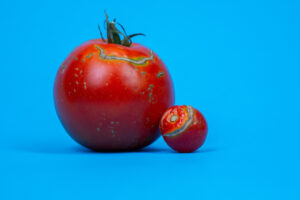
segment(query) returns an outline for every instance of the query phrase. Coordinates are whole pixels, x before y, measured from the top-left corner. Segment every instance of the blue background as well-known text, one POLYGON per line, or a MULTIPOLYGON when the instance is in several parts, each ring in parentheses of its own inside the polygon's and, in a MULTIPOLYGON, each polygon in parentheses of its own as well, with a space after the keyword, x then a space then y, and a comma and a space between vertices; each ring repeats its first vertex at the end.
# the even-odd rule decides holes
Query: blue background
POLYGON ((300 130, 299 126, 300 102, 299 86, 300 66, 300 4, 296 1, 282 0, 220 1, 164 1, 160 0, 140 1, 7 1, 1 0, 0 5, 1 38, 0 49, 1 62, 0 95, 1 114, 0 163, 0 199, 184 199, 237 199, 300 199, 300 130), (90 39, 99 38, 97 24, 104 21, 104 9, 126 27, 129 33, 144 32, 148 37, 138 37, 134 40, 149 47, 159 55, 168 67, 174 82, 176 94, 176 104, 189 104, 197 108, 206 116, 209 127, 208 137, 204 146, 193 154, 178 154, 171 150, 161 138, 147 148, 137 152, 117 153, 93 153, 73 142, 61 125, 55 112, 52 92, 55 75, 60 65, 73 48, 90 39))

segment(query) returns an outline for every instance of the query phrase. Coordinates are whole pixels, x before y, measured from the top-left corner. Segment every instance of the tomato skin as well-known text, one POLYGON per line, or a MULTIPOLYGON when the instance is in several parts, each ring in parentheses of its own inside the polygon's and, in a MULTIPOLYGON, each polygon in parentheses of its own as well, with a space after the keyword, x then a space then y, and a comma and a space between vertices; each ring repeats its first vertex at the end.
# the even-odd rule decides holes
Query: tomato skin
POLYGON ((202 146, 205 141, 207 134, 208 129, 206 120, 205 119, 201 112, 191 106, 187 106, 174 106, 168 109, 163 115, 160 121, 160 130, 162 134, 164 139, 169 146, 176 151, 183 153, 187 153, 192 152, 196 150, 202 146))
POLYGON ((126 47, 116 44, 109 44, 96 39, 84 43, 71 52, 61 66, 57 73, 54 86, 54 100, 57 113, 65 129, 74 140, 84 146, 97 151, 123 151, 132 150, 144 147, 150 144, 159 137, 159 121, 164 111, 170 106, 174 105, 174 91, 171 78, 166 67, 156 54, 140 44, 133 43, 131 47, 126 47))

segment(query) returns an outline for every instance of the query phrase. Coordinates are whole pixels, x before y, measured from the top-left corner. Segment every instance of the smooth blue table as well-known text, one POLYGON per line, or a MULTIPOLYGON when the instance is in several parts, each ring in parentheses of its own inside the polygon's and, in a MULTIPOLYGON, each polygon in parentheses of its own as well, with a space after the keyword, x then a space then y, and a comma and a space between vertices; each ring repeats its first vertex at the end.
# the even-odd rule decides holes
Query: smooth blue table
POLYGON ((0 97, 1 108, 0 151, 0 200, 97 199, 234 199, 300 199, 300 135, 300 92, 300 28, 299 1, 232 1, 156 1, 44 1, 0 1, 1 42, 0 54, 1 58, 0 97), (100 37, 97 28, 98 23, 102 25, 104 18, 104 8, 112 18, 115 18, 124 25, 129 33, 143 32, 147 37, 138 37, 134 40, 151 48, 159 55, 168 67, 173 79, 176 95, 176 104, 187 104, 198 108, 206 117, 209 128, 208 137, 204 146, 195 153, 187 154, 178 154, 171 150, 161 138, 147 148, 135 152, 117 153, 94 153, 80 146, 70 139, 58 120, 54 109, 52 92, 54 80, 57 69, 71 50, 87 40, 100 37))

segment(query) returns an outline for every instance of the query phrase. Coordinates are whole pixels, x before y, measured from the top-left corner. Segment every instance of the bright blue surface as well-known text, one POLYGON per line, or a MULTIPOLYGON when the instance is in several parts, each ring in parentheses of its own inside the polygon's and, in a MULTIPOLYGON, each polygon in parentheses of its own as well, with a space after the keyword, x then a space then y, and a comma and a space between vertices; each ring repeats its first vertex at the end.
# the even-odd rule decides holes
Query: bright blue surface
POLYGON ((132 199, 192 199, 229 199, 300 199, 300 135, 300 106, 300 80, 300 26, 299 1, 278 0, 224 1, 164 1, 99 1, 47 1, 0 1, 1 41, 1 74, 0 83, 1 87, 0 192, 0 199, 132 199), (53 103, 52 90, 56 71, 69 52, 78 45, 90 39, 100 37, 96 26, 104 20, 104 9, 126 27, 129 33, 144 32, 148 37, 137 37, 135 41, 144 44, 158 53, 168 67, 174 82, 176 94, 176 104, 190 104, 197 108, 206 116, 209 127, 208 137, 204 146, 197 153, 187 154, 175 153, 160 139, 149 147, 138 152, 124 153, 91 153, 71 140, 62 127, 56 115, 53 103))

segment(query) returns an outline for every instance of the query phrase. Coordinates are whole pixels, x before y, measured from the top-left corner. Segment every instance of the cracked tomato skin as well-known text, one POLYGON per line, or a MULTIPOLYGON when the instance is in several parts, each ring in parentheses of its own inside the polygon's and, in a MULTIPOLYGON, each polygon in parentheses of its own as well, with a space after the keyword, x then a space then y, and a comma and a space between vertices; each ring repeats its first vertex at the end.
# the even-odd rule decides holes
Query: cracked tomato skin
POLYGON ((190 106, 174 106, 168 109, 163 115, 160 122, 160 129, 164 139, 169 146, 176 151, 183 153, 193 152, 202 146, 206 138, 208 129, 206 120, 202 114, 196 109, 190 106))
POLYGON ((144 147, 155 141, 159 136, 159 120, 166 109, 174 104, 174 93, 172 81, 165 65, 156 54, 147 48, 134 42, 131 47, 127 47, 116 44, 102 42, 101 40, 95 39, 84 43, 71 52, 61 66, 57 73, 54 86, 54 100, 57 113, 62 124, 71 137, 80 144, 96 151, 125 151, 132 150, 144 147))

